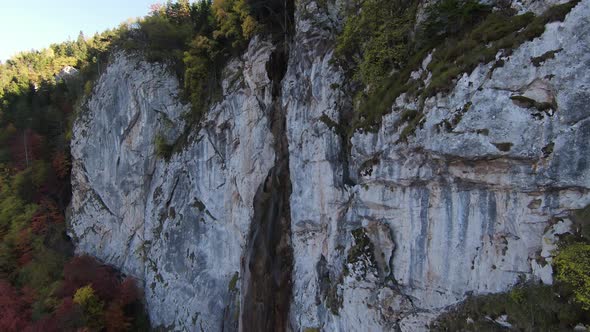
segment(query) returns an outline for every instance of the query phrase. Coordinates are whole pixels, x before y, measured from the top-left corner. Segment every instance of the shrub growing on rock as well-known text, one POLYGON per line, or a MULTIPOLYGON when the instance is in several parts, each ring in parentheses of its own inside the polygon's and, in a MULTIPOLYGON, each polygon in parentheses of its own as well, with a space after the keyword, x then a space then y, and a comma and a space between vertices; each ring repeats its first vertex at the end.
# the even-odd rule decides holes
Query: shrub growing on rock
POLYGON ((582 305, 585 310, 590 310, 590 244, 582 243, 575 243, 560 250, 553 263, 557 271, 557 279, 569 285, 573 290, 575 296, 575 300, 582 305))

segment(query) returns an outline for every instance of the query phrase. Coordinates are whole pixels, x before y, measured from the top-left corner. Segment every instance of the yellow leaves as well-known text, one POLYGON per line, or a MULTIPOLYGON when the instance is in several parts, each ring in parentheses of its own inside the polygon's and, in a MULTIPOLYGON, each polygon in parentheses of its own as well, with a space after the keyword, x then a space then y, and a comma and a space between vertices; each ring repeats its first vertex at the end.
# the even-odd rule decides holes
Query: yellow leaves
POLYGON ((89 96, 91 94, 94 84, 95 83, 91 80, 89 80, 84 83, 84 87, 83 89, 85 96, 89 96))
POLYGON ((91 285, 87 285, 87 286, 82 287, 77 290, 73 298, 73 302, 83 307, 84 307, 89 303, 95 300, 96 297, 93 289, 91 285))
POLYGON ((235 39, 234 43, 234 47, 252 37, 257 30, 258 24, 256 20, 251 16, 249 7, 245 0, 214 0, 212 7, 215 18, 219 25, 219 29, 215 31, 213 35, 215 39, 222 38, 231 38, 235 39))
POLYGON ((227 1, 225 0, 214 0, 212 4, 212 8, 215 15, 218 15, 218 11, 225 11, 223 10, 227 9, 227 1))
POLYGON ((576 301, 580 303, 586 310, 590 309, 590 245, 583 243, 574 243, 560 250, 554 261, 554 266, 557 271, 557 279, 572 286, 576 301))
POLYGON ((248 15, 244 20, 242 24, 242 29, 243 37, 247 39, 251 38, 256 32, 258 28, 258 24, 256 20, 250 15, 248 15))
POLYGON ((97 297, 91 285, 87 285, 78 289, 74 295, 73 302, 79 305, 84 311, 85 319, 87 326, 98 329, 101 329, 104 324, 103 321, 103 309, 104 305, 102 301, 97 297))
POLYGON ((246 0, 235 0, 233 3, 232 10, 239 15, 242 20, 245 20, 249 15, 250 17, 250 10, 248 4, 244 1, 246 0))

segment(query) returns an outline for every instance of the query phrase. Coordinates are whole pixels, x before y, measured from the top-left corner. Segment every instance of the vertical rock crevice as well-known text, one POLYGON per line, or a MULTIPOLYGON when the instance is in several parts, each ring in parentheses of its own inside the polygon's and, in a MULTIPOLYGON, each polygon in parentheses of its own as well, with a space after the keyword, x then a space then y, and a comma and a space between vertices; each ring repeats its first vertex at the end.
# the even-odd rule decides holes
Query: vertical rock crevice
POLYGON ((290 198, 292 190, 290 178, 288 140, 286 130, 286 110, 281 103, 282 81, 287 71, 289 50, 288 43, 290 32, 288 21, 292 22, 293 0, 287 0, 285 6, 286 18, 284 40, 279 41, 266 66, 267 72, 272 84, 272 103, 268 110, 270 121, 270 129, 274 138, 275 164, 255 194, 253 206, 254 214, 250 229, 247 247, 242 262, 242 302, 239 325, 239 331, 288 331, 288 315, 292 288, 293 250, 291 244, 291 221, 290 198))

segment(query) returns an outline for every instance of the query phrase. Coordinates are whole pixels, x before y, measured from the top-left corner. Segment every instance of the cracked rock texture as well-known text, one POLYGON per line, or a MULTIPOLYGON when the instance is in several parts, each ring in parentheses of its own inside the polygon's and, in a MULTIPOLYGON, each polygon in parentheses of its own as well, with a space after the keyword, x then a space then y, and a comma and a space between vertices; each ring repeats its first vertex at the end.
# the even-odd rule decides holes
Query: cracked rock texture
POLYGON ((167 161, 156 156, 154 150, 154 139, 158 133, 169 137, 169 142, 178 137, 184 124, 180 116, 189 109, 178 101, 178 81, 160 65, 147 63, 136 58, 119 54, 99 80, 88 103, 88 109, 75 123, 72 147, 74 196, 70 213, 70 232, 77 244, 77 251, 91 254, 144 281, 148 310, 153 324, 180 330, 219 330, 238 318, 231 313, 236 297, 234 275, 240 271, 240 261, 253 212, 252 207, 256 190, 274 164, 274 153, 266 108, 271 102, 270 85, 265 66, 272 49, 270 44, 255 40, 242 59, 231 62, 225 72, 227 78, 223 84, 224 100, 210 110, 200 130, 191 133, 185 148, 167 161))
MULTIPOLYGON (((335 34, 341 23, 341 2, 304 0, 296 2, 296 24, 280 98, 286 121, 292 191, 290 199, 293 272, 288 328, 299 332, 311 327, 327 331, 420 331, 445 308, 469 295, 505 291, 522 278, 552 282, 551 270, 536 259, 550 260, 556 234, 566 233, 571 224, 566 220, 553 225, 553 221, 589 204, 590 176, 590 0, 582 0, 562 22, 550 23, 541 37, 520 45, 499 69, 485 63, 460 78, 450 93, 426 99, 423 122, 406 143, 397 143, 402 128, 396 125, 401 112, 386 114, 377 133, 355 133, 347 150, 339 134, 320 119, 325 115, 336 123, 350 106, 350 93, 342 90, 344 75, 331 64, 335 34), (535 66, 530 59, 557 50, 555 56, 535 66)), ((144 281, 148 308, 153 324, 176 330, 234 330, 240 309, 241 268, 253 216, 254 195, 275 163, 271 125, 271 85, 266 66, 274 46, 256 37, 241 58, 231 61, 224 72, 223 100, 211 107, 200 128, 193 130, 184 149, 167 161, 154 156, 154 138, 160 133, 172 143, 185 127, 181 115, 189 109, 178 99, 178 81, 161 65, 149 64, 134 56, 118 54, 101 77, 74 128, 72 144, 74 190, 69 222, 79 252, 89 253, 144 281)), ((550 2, 514 2, 515 7, 541 12, 550 2)), ((393 106, 396 110, 416 107, 402 95, 393 106)))

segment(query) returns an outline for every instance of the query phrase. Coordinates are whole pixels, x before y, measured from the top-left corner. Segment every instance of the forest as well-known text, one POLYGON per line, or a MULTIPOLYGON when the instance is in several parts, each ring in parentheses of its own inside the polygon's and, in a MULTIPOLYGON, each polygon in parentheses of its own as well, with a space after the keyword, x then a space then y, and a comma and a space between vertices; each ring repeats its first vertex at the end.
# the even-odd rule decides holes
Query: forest
POLYGON ((82 34, 74 41, 51 45, 48 49, 21 53, 0 66, 0 169, 0 331, 60 331, 77 330, 84 327, 94 330, 123 331, 131 329, 140 330, 149 325, 143 306, 138 283, 134 278, 122 276, 114 269, 86 256, 74 256, 73 246, 66 234, 65 214, 71 195, 69 141, 72 120, 85 95, 85 85, 89 90, 89 79, 96 76, 100 70, 101 61, 105 61, 109 38, 115 32, 106 32, 88 39, 82 34))

